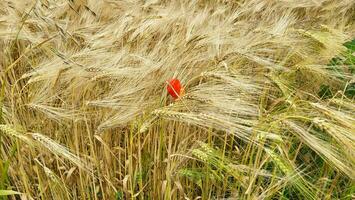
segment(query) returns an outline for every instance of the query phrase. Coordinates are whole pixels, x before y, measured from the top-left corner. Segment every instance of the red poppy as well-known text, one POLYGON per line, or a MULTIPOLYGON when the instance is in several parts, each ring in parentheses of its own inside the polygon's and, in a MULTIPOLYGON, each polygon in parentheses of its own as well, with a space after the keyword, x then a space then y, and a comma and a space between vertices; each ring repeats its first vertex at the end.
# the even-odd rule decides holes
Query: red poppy
POLYGON ((182 89, 181 84, 179 80, 174 78, 175 79, 172 79, 168 81, 167 90, 170 95, 175 99, 176 99, 181 95, 181 91, 182 89))

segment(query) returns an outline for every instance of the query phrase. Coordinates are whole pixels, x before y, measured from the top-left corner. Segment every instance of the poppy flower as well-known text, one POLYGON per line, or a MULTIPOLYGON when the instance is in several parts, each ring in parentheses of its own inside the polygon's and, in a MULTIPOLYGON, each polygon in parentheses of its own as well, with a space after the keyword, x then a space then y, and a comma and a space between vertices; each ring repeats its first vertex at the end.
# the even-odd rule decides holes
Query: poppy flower
POLYGON ((167 90, 170 95, 175 99, 177 99, 180 95, 181 97, 182 87, 180 81, 178 79, 174 78, 175 79, 172 79, 168 81, 167 90))

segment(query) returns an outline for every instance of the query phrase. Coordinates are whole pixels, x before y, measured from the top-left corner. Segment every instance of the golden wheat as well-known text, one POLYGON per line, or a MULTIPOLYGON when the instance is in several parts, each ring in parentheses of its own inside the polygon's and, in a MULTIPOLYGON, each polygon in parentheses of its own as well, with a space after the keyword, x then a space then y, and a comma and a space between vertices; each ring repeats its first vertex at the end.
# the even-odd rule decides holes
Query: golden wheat
POLYGON ((354 11, 355 3, 351 0, 234 0, 192 0, 172 1, 160 0, 134 1, 56 0, 23 0, 19 1, 1 0, 0 8, 0 190, 16 190, 23 193, 21 199, 216 199, 222 198, 251 199, 352 199, 354 168, 355 105, 351 90, 354 82, 353 43, 355 35, 354 11), (185 92, 176 100, 167 95, 167 81, 173 78, 179 79, 185 92))

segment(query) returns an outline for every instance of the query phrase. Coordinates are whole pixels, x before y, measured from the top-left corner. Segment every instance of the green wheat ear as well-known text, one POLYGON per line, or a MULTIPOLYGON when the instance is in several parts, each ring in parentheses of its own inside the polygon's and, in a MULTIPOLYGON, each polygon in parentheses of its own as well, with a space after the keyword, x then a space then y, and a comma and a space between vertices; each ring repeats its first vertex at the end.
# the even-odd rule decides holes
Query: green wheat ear
MULTIPOLYGON (((187 178, 190 179, 201 188, 202 188, 202 180, 205 179, 206 176, 210 176, 206 174, 197 169, 182 169, 180 170, 179 171, 179 175, 187 178)), ((214 178, 212 177, 211 177, 209 178, 214 178)))
POLYGON ((10 190, 0 190, 0 196, 6 196, 15 195, 19 195, 23 193, 21 193, 16 191, 10 190))
POLYGON ((305 180, 300 174, 301 173, 296 170, 295 170, 293 166, 288 159, 283 158, 279 155, 270 149, 266 148, 264 149, 267 153, 272 159, 272 160, 285 176, 285 177, 289 178, 289 181, 293 187, 294 186, 300 193, 300 194, 308 199, 317 199, 317 193, 316 189, 312 186, 312 184, 305 180))

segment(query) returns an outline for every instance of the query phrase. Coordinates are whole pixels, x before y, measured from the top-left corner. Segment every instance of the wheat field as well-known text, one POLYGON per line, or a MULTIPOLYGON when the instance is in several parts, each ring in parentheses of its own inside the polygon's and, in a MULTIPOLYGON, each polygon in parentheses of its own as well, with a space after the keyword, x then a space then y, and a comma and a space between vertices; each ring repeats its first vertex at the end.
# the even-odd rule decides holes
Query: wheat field
POLYGON ((0 7, 0 199, 47 200, 88 199, 92 200, 151 199, 183 199, 187 200, 210 199, 248 200, 277 199, 355 199, 355 2, 351 0, 77 0, 0 0, 0 7), (184 91, 176 100, 166 91, 171 78, 180 80, 184 91))

